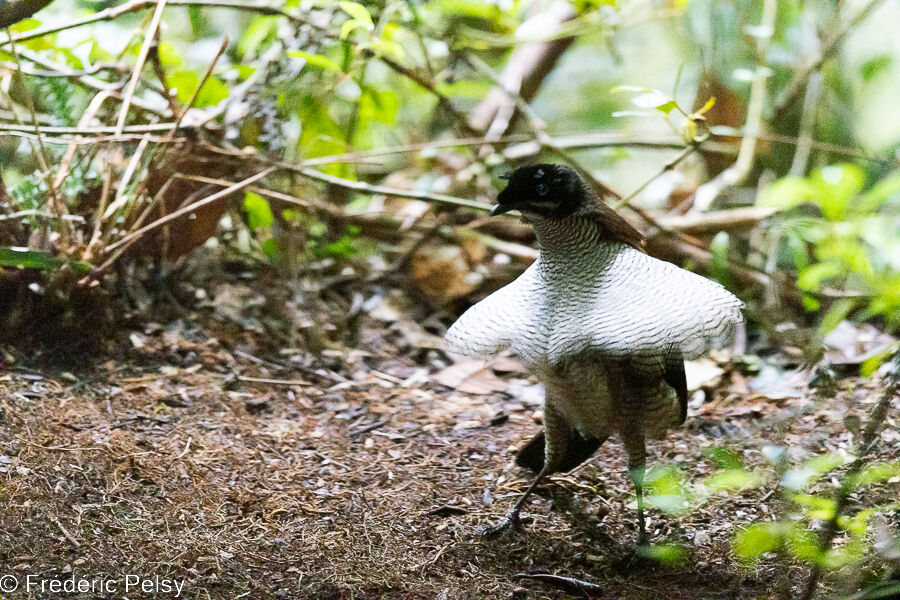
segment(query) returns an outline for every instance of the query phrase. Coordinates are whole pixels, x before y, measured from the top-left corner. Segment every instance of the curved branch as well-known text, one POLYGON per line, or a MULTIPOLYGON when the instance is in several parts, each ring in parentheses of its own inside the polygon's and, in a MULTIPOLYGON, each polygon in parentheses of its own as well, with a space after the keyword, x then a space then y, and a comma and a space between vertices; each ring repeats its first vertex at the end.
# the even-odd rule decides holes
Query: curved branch
POLYGON ((20 0, 14 1, 0 2, 0 28, 6 28, 34 15, 36 13, 51 4, 54 0, 20 0))

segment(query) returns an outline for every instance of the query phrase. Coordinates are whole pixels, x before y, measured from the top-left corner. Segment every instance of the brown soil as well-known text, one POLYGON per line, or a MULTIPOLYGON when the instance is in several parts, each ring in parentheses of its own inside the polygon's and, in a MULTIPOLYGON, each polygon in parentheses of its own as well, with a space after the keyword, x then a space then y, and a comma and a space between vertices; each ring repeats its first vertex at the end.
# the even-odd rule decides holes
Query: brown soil
MULTIPOLYGON (((803 583, 804 568, 778 569, 775 560, 752 568, 736 564, 729 549, 736 529, 780 510, 772 476, 760 489, 718 495, 683 514, 650 513, 653 542, 683 544, 688 558, 669 567, 634 557, 635 515, 619 442, 606 443, 593 462, 568 475, 553 478, 526 508, 529 518, 520 532, 489 540, 481 532, 504 515, 516 494, 528 483, 528 474, 511 465, 514 447, 540 429, 535 401, 502 392, 474 396, 434 383, 432 370, 405 357, 332 354, 332 368, 295 366, 290 352, 259 357, 198 333, 184 334, 168 330, 139 339, 123 357, 74 372, 26 369, 22 358, 6 353, 6 367, 0 377, 0 573, 41 579, 106 578, 123 582, 126 574, 184 580, 186 598, 568 598, 568 593, 548 584, 516 578, 517 573, 549 572, 600 584, 603 598, 762 598, 803 583)), ((847 413, 862 415, 879 394, 876 383, 845 381, 835 400, 777 400, 730 393, 725 385, 691 413, 688 424, 650 446, 652 462, 672 465, 694 483, 717 469, 702 450, 716 444, 741 451, 749 465, 771 474, 759 450, 765 443, 790 443, 796 461, 811 453, 853 448, 842 422, 847 413)), ((896 484, 868 490, 867 506, 897 494, 896 484)), ((880 446, 878 460, 897 459, 897 439, 880 446)), ((58 597, 20 590, 2 597, 58 597)), ((110 594, 59 594, 66 598, 106 597, 110 594)))

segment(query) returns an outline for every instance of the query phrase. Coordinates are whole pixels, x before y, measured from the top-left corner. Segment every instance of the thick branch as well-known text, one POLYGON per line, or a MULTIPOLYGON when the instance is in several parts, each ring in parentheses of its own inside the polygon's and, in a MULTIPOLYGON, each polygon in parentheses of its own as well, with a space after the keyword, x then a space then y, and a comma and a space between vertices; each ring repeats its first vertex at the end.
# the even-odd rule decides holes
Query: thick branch
MULTIPOLYGON (((507 92, 517 93, 526 101, 530 101, 536 94, 543 81, 556 65, 559 59, 573 41, 573 36, 522 45, 514 50, 498 79, 499 87, 492 90, 470 113, 468 122, 474 130, 487 131, 487 137, 493 139, 503 136, 512 126, 516 105, 507 92)), ((539 29, 542 34, 556 34, 563 24, 575 16, 574 10, 569 2, 553 2, 546 10, 534 15, 520 26, 515 35, 525 36, 539 29)))
POLYGON ((0 2, 0 28, 6 28, 25 19, 30 17, 39 11, 51 4, 53 0, 16 0, 12 1, 0 2))

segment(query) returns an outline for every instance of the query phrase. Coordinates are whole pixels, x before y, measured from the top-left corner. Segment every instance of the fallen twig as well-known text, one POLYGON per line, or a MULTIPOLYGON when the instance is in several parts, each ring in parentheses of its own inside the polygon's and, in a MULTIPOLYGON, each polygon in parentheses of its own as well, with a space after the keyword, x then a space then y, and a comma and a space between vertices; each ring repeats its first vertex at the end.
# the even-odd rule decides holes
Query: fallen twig
POLYGON ((604 592, 604 588, 597 584, 575 578, 547 573, 517 573, 514 577, 518 579, 534 580, 571 593, 578 593, 587 598, 604 592))
POLYGON ((298 379, 286 380, 267 378, 261 378, 238 375, 236 378, 240 381, 273 385, 298 386, 308 386, 313 385, 312 383, 307 381, 298 379))
POLYGON ((66 539, 73 544, 76 548, 80 548, 81 544, 62 524, 57 517, 51 517, 53 522, 60 530, 66 539))

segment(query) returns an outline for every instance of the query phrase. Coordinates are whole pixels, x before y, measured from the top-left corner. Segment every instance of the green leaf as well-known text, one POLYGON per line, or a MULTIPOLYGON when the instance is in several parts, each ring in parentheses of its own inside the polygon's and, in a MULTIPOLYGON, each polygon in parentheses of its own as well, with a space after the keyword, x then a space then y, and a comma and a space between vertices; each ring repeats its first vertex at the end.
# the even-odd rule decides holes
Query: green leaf
POLYGON ((816 188, 817 204, 821 207, 826 218, 831 221, 840 221, 844 216, 850 201, 857 195, 864 185, 864 175, 860 169, 854 165, 846 163, 823 167, 815 171, 810 178, 810 183, 816 188))
POLYGON ((22 33, 30 31, 40 27, 42 21, 32 18, 27 18, 21 20, 10 26, 11 31, 15 33, 22 33))
POLYGON ((786 525, 779 522, 753 524, 737 533, 734 544, 734 550, 738 557, 744 559, 755 559, 766 553, 774 551, 783 545, 787 531, 786 525))
POLYGON ((379 56, 389 54, 397 58, 403 58, 405 54, 401 45, 394 41, 385 39, 380 37, 377 37, 369 40, 369 45, 379 56))
POLYGON ((270 238, 263 241, 261 245, 263 251, 267 257, 271 260, 275 260, 278 256, 279 250, 279 246, 274 238, 270 238))
POLYGON ((811 530, 797 526, 792 526, 788 531, 788 546, 793 556, 811 563, 819 563, 822 559, 822 555, 817 537, 811 530))
POLYGON ((238 44, 238 51, 241 56, 251 56, 257 54, 260 48, 267 38, 276 35, 279 21, 279 17, 269 16, 260 16, 252 19, 242 35, 238 44))
POLYGON ((857 307, 857 300, 852 298, 844 298, 834 302, 823 317, 819 327, 819 331, 823 336, 835 329, 849 314, 852 311, 857 307))
POLYGON ((776 181, 766 188, 760 196, 758 204, 765 207, 771 207, 782 210, 791 208, 814 199, 816 191, 815 187, 803 178, 790 177, 776 181))
POLYGON ((661 110, 666 113, 671 112, 671 107, 667 110, 662 108, 670 105, 674 109, 674 100, 662 93, 657 91, 652 91, 635 96, 631 101, 636 107, 645 109, 650 108, 661 110))
POLYGON ((644 482, 645 498, 648 504, 665 512, 671 513, 684 511, 688 507, 689 493, 683 477, 676 468, 659 466, 651 469, 646 473, 644 482))
POLYGON ((782 485, 790 489, 797 490, 801 490, 808 486, 811 481, 843 465, 848 460, 844 456, 832 453, 827 453, 816 457, 806 462, 803 466, 792 469, 786 472, 782 480, 782 485))
POLYGON ((798 494, 793 496, 793 501, 806 509, 807 518, 824 520, 831 519, 834 515, 836 504, 834 500, 830 498, 823 498, 818 496, 805 494, 798 494))
POLYGON ((900 350, 900 346, 894 345, 864 360, 860 365, 860 376, 868 378, 873 374, 893 355, 900 350))
POLYGON ((765 481, 759 474, 739 469, 731 469, 716 473, 706 478, 703 483, 713 492, 732 490, 743 490, 758 487, 765 481))
POLYGON ((399 101, 396 93, 392 90, 378 90, 369 86, 362 88, 362 93, 360 97, 359 112, 361 119, 371 119, 386 124, 394 124, 399 108, 399 101))
POLYGON ((367 26, 371 29, 374 29, 374 24, 367 8, 361 4, 355 2, 343 1, 338 3, 342 10, 343 10, 355 20, 367 26))
POLYGON ((642 545, 638 547, 637 552, 638 556, 651 559, 670 566, 679 564, 683 561, 687 553, 683 546, 676 544, 653 544, 649 545, 642 545))
POLYGON ((890 54, 884 54, 870 59, 863 64, 860 70, 863 79, 867 84, 879 74, 887 70, 891 66, 893 59, 890 54))
POLYGON ((244 209, 247 214, 248 220, 248 226, 252 229, 256 229, 260 227, 268 227, 273 223, 274 217, 268 201, 258 194, 251 192, 246 192, 244 200, 244 209))
POLYGON ((713 238, 710 245, 711 260, 710 265, 710 275, 729 289, 735 289, 731 276, 731 270, 728 257, 730 242, 730 237, 728 233, 724 231, 719 231, 713 238))
POLYGON ((75 271, 84 272, 92 269, 93 265, 83 262, 59 258, 48 252, 36 251, 18 247, 2 246, 0 250, 0 267, 25 268, 41 270, 55 270, 67 265, 75 271))
POLYGON ((343 1, 338 4, 351 18, 351 19, 342 24, 340 31, 340 39, 346 39, 356 28, 362 28, 370 31, 374 31, 374 24, 368 10, 361 4, 354 2, 343 1))
POLYGON ((867 214, 873 212, 879 208, 881 204, 900 193, 900 170, 897 170, 880 181, 868 191, 860 195, 852 204, 852 211, 856 214, 867 214))
POLYGON ((716 466, 722 469, 727 469, 731 470, 743 468, 743 461, 741 455, 737 452, 731 449, 721 446, 712 446, 702 449, 702 453, 716 464, 716 466))
MULTIPOLYGON (((190 71, 180 71, 167 74, 166 78, 169 85, 176 90, 177 98, 183 105, 189 102, 193 96, 200 82, 200 77, 197 73, 190 71)), ((199 108, 217 104, 230 96, 227 86, 215 77, 209 77, 198 94, 193 106, 199 108)))
POLYGON ((178 67, 182 65, 183 61, 176 46, 172 42, 166 41, 161 41, 158 45, 158 54, 161 64, 167 67, 178 67))
POLYGON ((836 261, 830 261, 828 262, 822 262, 811 265, 800 272, 797 281, 798 288, 805 291, 815 291, 819 289, 822 282, 823 281, 836 276, 844 272, 842 265, 836 261))
POLYGON ((324 56, 303 51, 297 50, 288 50, 288 56, 294 58, 299 58, 305 60, 307 64, 341 73, 342 71, 340 66, 330 59, 324 56))
POLYGON ((342 24, 339 34, 340 39, 344 40, 348 38, 351 33, 358 27, 358 22, 354 20, 348 20, 342 24))
POLYGON ((900 478, 900 463, 877 463, 869 466, 863 470, 856 476, 852 482, 854 486, 862 486, 880 483, 895 478, 900 478))

